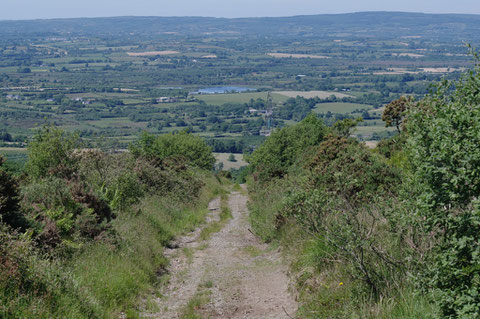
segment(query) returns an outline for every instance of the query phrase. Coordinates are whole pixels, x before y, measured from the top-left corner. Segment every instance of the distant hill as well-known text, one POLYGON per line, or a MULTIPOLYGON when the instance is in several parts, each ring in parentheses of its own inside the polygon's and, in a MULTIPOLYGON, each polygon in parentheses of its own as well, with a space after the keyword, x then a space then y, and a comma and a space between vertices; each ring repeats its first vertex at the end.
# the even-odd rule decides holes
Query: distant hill
POLYGON ((429 39, 452 41, 450 39, 474 41, 480 39, 480 15, 458 14, 436 14, 389 12, 361 12, 357 13, 260 18, 237 18, 233 19, 200 17, 126 17, 92 18, 6 21, 0 21, 0 36, 4 38, 16 37, 20 35, 57 36, 89 36, 96 35, 104 37, 116 37, 122 35, 126 37, 161 36, 184 36, 215 35, 219 37, 257 36, 270 37, 280 36, 285 37, 338 38, 359 37, 371 38, 371 37, 388 39, 394 37, 423 37, 429 39))

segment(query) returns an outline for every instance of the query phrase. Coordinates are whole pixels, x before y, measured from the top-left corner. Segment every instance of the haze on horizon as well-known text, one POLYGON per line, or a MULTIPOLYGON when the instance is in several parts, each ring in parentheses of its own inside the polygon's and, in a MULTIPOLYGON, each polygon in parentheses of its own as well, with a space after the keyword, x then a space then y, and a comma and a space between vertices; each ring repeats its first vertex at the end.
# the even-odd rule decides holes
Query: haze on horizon
POLYGON ((339 0, 335 1, 315 0, 232 0, 228 1, 214 0, 179 0, 173 1, 157 0, 84 0, 80 1, 64 0, 2 0, 0 15, 0 20, 46 19, 53 18, 98 17, 125 16, 201 16, 234 18, 239 17, 291 16, 298 15, 344 13, 364 11, 392 11, 438 13, 459 13, 480 14, 480 0, 459 0, 455 1, 437 0, 427 0, 423 1, 411 0, 398 1, 394 2, 378 0, 339 0))

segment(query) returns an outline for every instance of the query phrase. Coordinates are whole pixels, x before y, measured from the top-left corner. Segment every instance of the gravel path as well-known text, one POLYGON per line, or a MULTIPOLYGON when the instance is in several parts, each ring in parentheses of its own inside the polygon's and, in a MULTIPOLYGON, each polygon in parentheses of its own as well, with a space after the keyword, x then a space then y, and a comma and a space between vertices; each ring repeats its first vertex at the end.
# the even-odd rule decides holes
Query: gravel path
MULTIPOLYGON (((220 232, 212 234, 209 240, 203 241, 198 239, 201 230, 196 231, 180 239, 177 248, 169 249, 165 254, 172 260, 169 270, 171 277, 169 283, 161 293, 164 296, 156 299, 159 311, 156 313, 144 314, 145 317, 156 318, 181 318, 186 306, 190 300, 200 293, 207 297, 207 301, 196 308, 195 312, 202 318, 273 318, 277 319, 294 317, 297 307, 295 300, 288 291, 288 278, 286 274, 287 270, 278 251, 274 251, 267 245, 258 240, 248 229, 247 197, 239 192, 232 192, 229 197, 228 204, 233 216, 220 232)), ((215 199, 209 204, 210 212, 208 220, 211 222, 217 220, 220 209, 220 199, 215 199)))

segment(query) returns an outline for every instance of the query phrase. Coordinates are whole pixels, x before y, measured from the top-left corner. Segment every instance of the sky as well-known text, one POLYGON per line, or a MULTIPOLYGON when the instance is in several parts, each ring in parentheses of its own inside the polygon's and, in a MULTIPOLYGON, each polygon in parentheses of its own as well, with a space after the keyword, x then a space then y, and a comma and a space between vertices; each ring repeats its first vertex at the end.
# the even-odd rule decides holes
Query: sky
POLYGON ((192 16, 229 17, 288 16, 310 14, 341 13, 365 11, 396 11, 438 13, 467 13, 480 14, 480 0, 474 0, 377 0, 225 0, 0 0, 0 20, 38 19, 55 18, 88 17, 132 16, 192 16))

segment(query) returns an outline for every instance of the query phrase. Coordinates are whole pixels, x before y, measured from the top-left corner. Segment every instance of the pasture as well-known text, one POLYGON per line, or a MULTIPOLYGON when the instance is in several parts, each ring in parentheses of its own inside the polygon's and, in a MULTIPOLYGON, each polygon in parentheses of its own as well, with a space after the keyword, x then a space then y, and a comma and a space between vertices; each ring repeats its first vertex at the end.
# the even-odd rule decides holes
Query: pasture
POLYGON ((324 91, 275 91, 274 93, 282 95, 287 97, 291 97, 295 98, 296 96, 300 96, 306 98, 312 98, 317 97, 323 99, 327 98, 333 95, 337 97, 338 98, 350 97, 352 96, 343 93, 324 91))
POLYGON ((243 155, 244 154, 234 154, 236 161, 234 162, 228 160, 231 153, 214 153, 217 163, 223 163, 223 170, 227 170, 227 171, 233 168, 235 169, 239 169, 240 168, 248 165, 248 163, 244 160, 243 155))
POLYGON ((354 112, 357 110, 372 109, 372 106, 370 105, 354 103, 334 102, 330 103, 321 103, 317 104, 314 110, 315 113, 325 113, 329 112, 333 113, 346 114, 354 112))
POLYGON ((22 163, 26 162, 26 161, 28 157, 28 153, 26 148, 6 147, 0 147, 0 155, 5 157, 8 161, 14 162, 18 162, 22 163))

